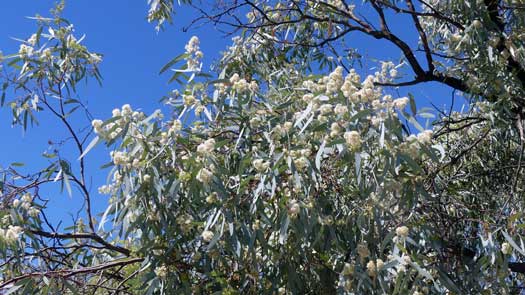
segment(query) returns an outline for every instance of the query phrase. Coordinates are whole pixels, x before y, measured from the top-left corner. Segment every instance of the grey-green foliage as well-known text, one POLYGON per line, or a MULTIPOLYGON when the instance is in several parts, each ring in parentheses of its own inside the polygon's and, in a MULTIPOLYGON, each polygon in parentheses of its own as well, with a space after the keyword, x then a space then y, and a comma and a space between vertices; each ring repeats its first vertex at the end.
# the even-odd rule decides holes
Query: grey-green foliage
MULTIPOLYGON (((79 44, 66 21, 59 18, 60 6, 54 19, 39 18, 39 31, 14 54, 5 57, 4 93, 16 88, 24 94, 9 101, 17 124, 38 111, 56 118, 71 134, 79 159, 66 159, 60 152, 60 144, 44 156, 50 159, 50 166, 31 176, 22 176, 14 168, 3 171, 0 252, 2 256, 0 289, 23 293, 50 292, 165 294, 181 293, 316 294, 501 294, 514 292, 521 282, 521 275, 508 272, 508 261, 525 254, 521 236, 523 184, 522 174, 523 126, 519 96, 524 92, 520 75, 523 26, 517 14, 523 2, 500 2, 505 27, 490 50, 482 47, 498 26, 489 7, 492 1, 435 1, 416 9, 411 1, 255 1, 225 2, 213 7, 217 11, 224 9, 239 17, 248 6, 247 22, 223 23, 227 17, 209 20, 244 28, 216 65, 216 74, 204 73, 198 37, 191 37, 183 52, 159 71, 175 70, 169 80, 177 82, 179 87, 163 100, 170 112, 141 113, 127 104, 114 110, 109 120, 92 120, 93 136, 75 130, 69 117, 84 104, 75 98, 76 83, 86 77, 99 78, 97 67, 100 57, 79 44), (99 185, 99 192, 109 196, 108 208, 96 218, 75 221, 75 225, 58 233, 45 221, 46 203, 39 198, 38 186, 57 183, 72 195, 79 188, 89 217, 95 217, 89 208, 91 195, 85 181, 84 161, 91 150, 102 143, 111 148, 108 183, 99 185), (416 78, 411 83, 436 81, 465 92, 472 102, 465 112, 439 111, 430 131, 420 126, 420 121, 435 117, 428 109, 417 110, 415 97, 398 97, 390 86, 403 86, 399 72, 414 71, 416 78), (410 16, 414 14, 428 41, 419 41, 436 55, 426 67, 383 25, 373 26, 358 13, 366 6, 379 13, 390 10, 410 16), (351 30, 395 43, 404 57, 403 62, 379 61, 377 72, 367 76, 349 67, 357 56, 345 43, 351 30), (487 68, 487 60, 498 64, 487 68)), ((150 1, 149 19, 161 25, 173 19, 174 1, 150 1)))

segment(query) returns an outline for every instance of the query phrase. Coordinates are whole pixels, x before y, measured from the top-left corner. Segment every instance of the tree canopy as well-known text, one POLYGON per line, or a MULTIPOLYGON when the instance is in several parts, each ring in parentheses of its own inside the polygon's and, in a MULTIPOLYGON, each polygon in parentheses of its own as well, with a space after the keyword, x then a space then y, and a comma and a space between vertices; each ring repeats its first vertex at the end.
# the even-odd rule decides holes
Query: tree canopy
POLYGON ((107 118, 92 118, 83 101, 76 98, 78 83, 88 79, 102 81, 98 67, 103 57, 84 46, 69 21, 61 17, 64 3, 57 4, 49 17, 36 16, 37 31, 20 42, 20 51, 1 57, 2 106, 12 109, 13 123, 26 129, 44 115, 60 122, 77 154, 67 158, 56 145, 53 153, 44 153, 50 164, 26 176, 14 165, 0 171, 0 293, 140 294, 517 294, 523 287, 525 246, 523 241, 525 184, 523 175, 525 83, 525 1, 517 0, 220 1, 212 5, 194 1, 150 0, 147 18, 159 31, 173 29, 168 23, 177 23, 176 12, 183 5, 199 14, 190 25, 212 26, 236 36, 211 71, 204 70, 198 37, 192 37, 178 55, 159 71, 175 88, 162 99, 164 107, 148 115, 127 104, 114 109, 107 118), (57 186, 69 194, 80 194, 84 201, 85 218, 64 229, 46 219, 47 202, 38 194, 40 186, 57 186), (462 110, 418 107, 420 97, 398 95, 401 88, 433 82, 449 87, 456 95, 466 98, 468 106, 462 110), (92 211, 93 193, 86 182, 87 175, 101 172, 85 169, 89 152, 103 145, 113 149, 104 168, 109 170, 108 183, 99 184, 98 192, 108 196, 105 212, 92 211), (400 60, 368 59, 377 66, 371 73, 358 64, 365 59, 353 39, 357 34, 397 49, 400 60), (409 33, 392 30, 395 21, 403 21, 409 33))

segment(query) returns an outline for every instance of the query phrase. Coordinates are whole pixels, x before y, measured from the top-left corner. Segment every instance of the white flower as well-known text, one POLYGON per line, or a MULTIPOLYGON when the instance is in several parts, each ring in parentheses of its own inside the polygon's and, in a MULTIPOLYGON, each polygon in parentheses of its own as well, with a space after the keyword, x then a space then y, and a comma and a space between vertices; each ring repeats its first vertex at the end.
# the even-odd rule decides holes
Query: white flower
POLYGON ((28 42, 31 46, 35 46, 37 41, 37 36, 36 34, 32 34, 30 38, 27 40, 27 44, 28 42))
POLYGON ((332 112, 333 106, 330 104, 324 104, 320 106, 319 110, 322 115, 326 115, 332 112))
POLYGON ((132 114, 132 109, 130 105, 129 104, 125 104, 122 106, 122 110, 121 112, 122 116, 127 116, 132 114))
POLYGON ((32 202, 32 198, 31 194, 27 193, 26 193, 22 195, 22 198, 21 198, 23 202, 27 202, 30 203, 32 202))
POLYGON ((171 130, 175 132, 175 131, 179 131, 182 130, 182 122, 179 120, 177 119, 173 121, 171 128, 171 130))
POLYGON ((308 159, 307 161, 306 157, 302 156, 297 159, 294 160, 295 167, 300 171, 304 170, 308 165, 308 159))
POLYGON ((361 146, 361 139, 359 133, 356 131, 349 131, 344 133, 344 138, 346 142, 346 143, 350 149, 354 151, 359 149, 361 146))
POLYGON ((394 107, 400 110, 402 110, 406 107, 409 102, 409 98, 407 97, 400 97, 402 98, 395 99, 393 102, 394 107))
POLYGON ((512 253, 512 248, 510 244, 506 242, 504 242, 501 247, 501 250, 503 254, 508 255, 512 253))
POLYGON ((372 108, 375 109, 380 109, 383 105, 379 99, 376 99, 372 101, 372 108))
POLYGON ((244 92, 244 91, 248 90, 250 85, 249 84, 245 79, 239 79, 238 81, 234 83, 233 87, 236 91, 240 92, 244 92))
POLYGON ((193 54, 197 53, 199 50, 200 39, 196 36, 192 36, 189 41, 185 46, 186 53, 193 54))
POLYGON ((341 133, 342 129, 340 125, 336 122, 332 122, 330 131, 331 129, 330 135, 331 137, 335 137, 341 133))
POLYGON ((8 229, 5 232, 5 240, 10 243, 14 242, 18 240, 22 232, 23 232, 23 228, 19 226, 17 226, 9 225, 8 229))
POLYGON ((197 180, 204 184, 208 184, 211 182, 213 175, 213 173, 209 170, 205 168, 202 168, 198 173, 196 177, 197 180))
POLYGON ((51 49, 47 48, 43 50, 40 57, 42 60, 47 61, 51 60, 52 56, 52 54, 51 49))
POLYGON ((432 138, 433 134, 433 131, 431 130, 425 130, 417 135, 417 140, 422 144, 427 144, 431 143, 432 138))
POLYGON ((229 79, 232 84, 233 84, 239 81, 240 79, 239 74, 235 73, 229 78, 231 79, 229 79))
POLYGON ((166 278, 168 274, 168 269, 165 265, 161 265, 163 266, 156 267, 154 271, 157 276, 162 279, 166 278))
POLYGON ((95 65, 100 63, 102 60, 102 59, 101 55, 93 53, 90 53, 89 56, 88 60, 89 62, 90 63, 95 65))
POLYGON ((347 113, 348 113, 348 108, 345 106, 341 104, 337 104, 334 109, 335 114, 339 115, 343 115, 347 113))
POLYGON ((327 94, 330 94, 336 92, 340 89, 344 82, 343 79, 343 68, 341 67, 337 67, 328 77, 328 81, 326 85, 326 90, 327 94))
POLYGON ((15 209, 16 208, 20 205, 20 200, 16 199, 14 199, 12 203, 12 205, 15 209))
POLYGON ((254 128, 258 126, 261 121, 261 120, 258 116, 254 116, 256 117, 251 118, 249 122, 251 127, 254 128))
POLYGON ((409 233, 409 228, 406 226, 401 226, 396 228, 396 235, 399 237, 404 238, 408 237, 409 233))
POLYGON ((395 69, 391 69, 389 72, 389 73, 392 78, 396 78, 398 74, 398 71, 395 69))
POLYGON ((40 210, 38 208, 32 207, 28 210, 28 215, 32 217, 36 217, 40 214, 40 210))
POLYGON ((27 58, 32 56, 34 51, 34 48, 30 46, 24 45, 26 44, 22 44, 20 45, 19 54, 21 58, 27 58))
POLYGON ((258 218, 253 224, 253 230, 259 230, 260 228, 260 221, 258 218))
POLYGON ((283 130, 288 133, 293 127, 293 123, 291 122, 285 122, 283 125, 283 130))
POLYGON ((257 92, 259 89, 259 87, 256 81, 254 80, 253 79, 250 83, 249 87, 250 91, 255 92, 257 92))
POLYGON ((143 182, 147 183, 148 182, 151 180, 151 176, 149 174, 145 174, 143 177, 143 182))
POLYGON ((402 263, 403 265, 407 265, 411 263, 412 261, 410 256, 405 254, 401 257, 402 263))
POLYGON ((483 26, 480 20, 477 19, 472 22, 472 26, 477 29, 483 28, 481 27, 483 26))
POLYGON ((272 135, 274 138, 278 138, 282 137, 285 133, 281 125, 276 125, 272 130, 272 135))
POLYGON ((207 242, 210 242, 214 237, 214 233, 211 231, 207 230, 203 232, 202 232, 201 236, 203 240, 203 241, 207 242))
POLYGON ((29 202, 22 202, 22 203, 21 207, 26 210, 29 210, 31 207, 31 203, 29 202))
POLYGON ((192 95, 183 95, 183 102, 185 106, 189 106, 193 105, 196 101, 195 97, 192 95))
POLYGON ((210 194, 206 197, 206 201, 208 204, 212 204, 216 202, 217 200, 217 196, 219 195, 215 192, 214 192, 210 194))
POLYGON ((372 260, 371 260, 367 263, 366 267, 367 269, 367 273, 372 277, 374 277, 376 274, 377 269, 376 266, 375 262, 372 260))
POLYGON ((269 167, 269 163, 264 161, 265 160, 259 159, 257 159, 252 162, 252 164, 253 166, 257 172, 262 172, 266 171, 269 167))
POLYGON ((121 112, 120 109, 116 108, 112 110, 112 117, 116 117, 121 116, 121 112))
POLYGON ((314 96, 313 94, 309 93, 305 94, 304 94, 302 98, 303 101, 308 103, 313 100, 314 96))
POLYGON ((212 138, 211 138, 209 139, 208 139, 202 143, 197 147, 197 153, 201 155, 207 155, 214 151, 216 141, 212 138))
POLYGON ((383 269, 384 265, 384 261, 381 259, 377 259, 376 261, 376 265, 377 271, 379 271, 383 269))
POLYGON ((100 133, 102 130, 103 121, 98 119, 96 119, 92 121, 92 127, 93 127, 95 132, 98 133, 100 133))
POLYGON ((126 152, 117 151, 117 152, 112 153, 113 163, 116 165, 126 164, 129 160, 129 158, 126 152))

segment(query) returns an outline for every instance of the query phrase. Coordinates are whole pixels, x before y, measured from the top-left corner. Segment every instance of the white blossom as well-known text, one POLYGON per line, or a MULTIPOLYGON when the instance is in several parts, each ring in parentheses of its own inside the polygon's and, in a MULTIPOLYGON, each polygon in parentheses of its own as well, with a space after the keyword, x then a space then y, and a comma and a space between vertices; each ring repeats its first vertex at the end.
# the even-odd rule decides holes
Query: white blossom
POLYGON ((211 182, 213 175, 213 173, 209 170, 206 168, 202 168, 198 173, 196 177, 197 180, 204 184, 208 184, 211 182))
POLYGON ((409 228, 406 226, 401 226, 396 228, 396 235, 399 237, 404 238, 408 237, 409 232, 409 228))
POLYGON ((203 232, 202 232, 201 236, 203 240, 203 241, 207 242, 210 242, 214 237, 214 233, 211 231, 207 230, 203 232))
POLYGON ((198 145, 197 149, 197 153, 198 153, 201 155, 208 155, 214 151, 216 142, 215 141, 213 138, 209 138, 211 139, 208 139, 199 145, 198 145))
POLYGON ((351 131, 345 132, 344 137, 346 143, 351 150, 358 150, 361 146, 361 140, 360 136, 358 132, 354 130, 355 131, 351 131))

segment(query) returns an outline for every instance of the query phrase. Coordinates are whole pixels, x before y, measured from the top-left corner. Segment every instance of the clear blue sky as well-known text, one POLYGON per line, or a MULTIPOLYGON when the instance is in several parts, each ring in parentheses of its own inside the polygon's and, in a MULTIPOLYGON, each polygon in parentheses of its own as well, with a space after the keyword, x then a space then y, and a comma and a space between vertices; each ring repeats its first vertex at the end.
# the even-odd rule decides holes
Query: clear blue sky
MULTIPOLYGON (((183 52, 185 44, 193 34, 201 38, 201 48, 205 55, 205 66, 209 66, 230 43, 231 38, 223 35, 209 25, 184 33, 181 28, 190 22, 196 15, 188 8, 180 8, 174 19, 175 24, 158 33, 145 19, 148 7, 145 0, 136 1, 122 0, 91 0, 89 1, 70 1, 66 3, 65 17, 74 23, 77 36, 86 35, 85 43, 92 51, 104 54, 101 72, 104 79, 102 88, 95 83, 91 83, 80 90, 80 98, 88 101, 90 110, 95 117, 104 119, 109 117, 112 109, 127 103, 148 113, 160 107, 158 100, 175 86, 166 84, 168 76, 158 76, 159 69, 173 57, 183 52)), ((25 162, 27 171, 33 171, 44 166, 46 162, 40 155, 46 149, 48 139, 60 139, 63 134, 59 125, 50 121, 42 120, 41 126, 30 129, 24 134, 19 127, 12 128, 10 110, 4 107, 0 112, 0 131, 3 137, 0 147, 0 166, 4 167, 13 162, 25 162)), ((43 0, 16 0, 3 3, 0 13, 0 49, 6 54, 18 51, 19 43, 11 38, 28 38, 36 29, 35 22, 24 17, 39 14, 46 16, 55 1, 43 0)), ((96 188, 105 183, 107 172, 96 169, 109 160, 108 151, 100 144, 88 157, 95 211, 100 212, 105 208, 107 197, 97 195, 96 188)), ((58 194, 53 190, 45 190, 55 209, 50 211, 54 222, 63 219, 68 223, 68 212, 75 212, 82 202, 78 193, 71 199, 67 196, 58 194)), ((401 95, 409 90, 417 97, 420 105, 427 105, 430 100, 441 106, 449 103, 451 90, 434 84, 402 90, 401 95)), ((399 58, 399 51, 388 44, 357 35, 352 40, 360 50, 361 54, 382 58, 386 57, 399 58)), ((392 29, 403 35, 411 37, 411 44, 415 45, 417 40, 404 21, 394 22, 392 29)))

